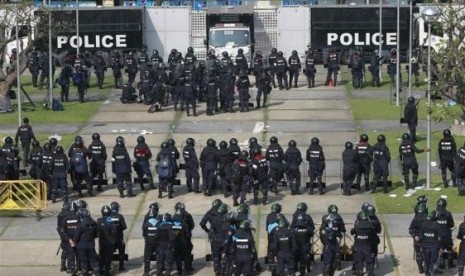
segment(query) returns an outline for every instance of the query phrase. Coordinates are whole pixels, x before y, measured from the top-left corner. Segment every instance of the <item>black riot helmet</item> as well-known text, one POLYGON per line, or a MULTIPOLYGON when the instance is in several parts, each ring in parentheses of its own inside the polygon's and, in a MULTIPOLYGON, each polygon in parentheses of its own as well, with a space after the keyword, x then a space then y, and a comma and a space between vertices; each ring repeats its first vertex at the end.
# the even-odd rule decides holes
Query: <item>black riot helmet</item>
POLYGON ((78 214, 81 219, 82 220, 83 220, 90 217, 90 212, 86 209, 79 209, 78 212, 78 214))
POLYGON ((357 215, 357 220, 360 221, 364 221, 368 220, 368 218, 366 214, 362 211, 360 211, 357 215))
POLYGON ((408 103, 415 103, 415 98, 413 97, 409 97, 408 99, 408 103))
POLYGON ((45 143, 43 147, 44 150, 47 151, 51 151, 51 147, 49 143, 45 143))
POLYGON ((124 147, 125 145, 124 138, 122 136, 118 136, 116 139, 116 145, 119 146, 124 147))
POLYGON ((238 143, 237 139, 235 138, 231 138, 229 142, 230 145, 237 145, 238 143))
POLYGON ((223 215, 227 214, 228 210, 229 209, 227 204, 225 204, 221 203, 217 208, 218 213, 223 215))
POLYGON ((77 212, 79 209, 79 205, 77 201, 73 201, 70 206, 70 211, 75 212, 77 212))
POLYGON ((63 154, 64 152, 64 150, 62 146, 57 146, 55 150, 56 153, 59 154, 63 154))
POLYGON ((158 214, 159 209, 160 207, 158 203, 156 202, 152 203, 149 205, 149 210, 152 210, 158 214))
POLYGON ((270 141, 271 144, 277 144, 278 142, 278 138, 274 136, 272 136, 269 141, 270 141))
POLYGON ((32 142, 32 146, 33 148, 40 147, 40 142, 36 140, 33 140, 32 142))
POLYGON ((103 207, 102 205, 101 212, 102 216, 104 217, 108 217, 111 213, 111 209, 108 205, 104 205, 103 207))
POLYGON ((296 147, 296 141, 295 140, 291 140, 288 142, 288 146, 293 148, 296 147))
POLYGON ((222 199, 216 199, 214 200, 213 200, 212 204, 212 208, 217 208, 219 207, 224 203, 220 200, 222 199))
POLYGON ((378 134, 377 141, 380 143, 385 143, 386 139, 385 135, 381 134, 379 136, 378 134))
POLYGON ((261 51, 257 51, 255 55, 258 56, 262 56, 262 52, 261 51))
POLYGON ((247 160, 249 155, 250 154, 246 151, 245 150, 241 151, 241 152, 239 156, 239 159, 243 160, 247 160))
POLYGON ((172 222, 172 218, 171 214, 167 213, 165 213, 162 218, 162 221, 165 222, 172 222))
POLYGON ((257 138, 256 137, 252 137, 250 138, 249 139, 249 145, 257 144, 258 142, 257 138))
POLYGON ((222 54, 223 57, 227 58, 229 55, 227 51, 223 51, 222 54))
POLYGON ((5 144, 13 144, 13 140, 12 137, 8 136, 4 139, 5 144))
POLYGON ((338 212, 338 207, 336 205, 332 204, 328 207, 328 213, 331 214, 337 214, 338 212))
POLYGON ((153 55, 158 56, 159 55, 158 50, 154 49, 152 52, 153 55))
POLYGON ((298 202, 297 209, 297 210, 305 213, 307 211, 308 207, 306 203, 302 202, 300 202, 299 204, 298 202))
POLYGON ((345 144, 345 149, 353 149, 353 143, 349 141, 348 140, 345 144))
POLYGON ((228 145, 226 141, 222 140, 224 141, 222 141, 219 143, 219 147, 222 149, 226 149, 228 145))
MULTIPOLYGON (((52 148, 55 148, 57 146, 58 142, 56 138, 54 137, 53 137, 49 139, 49 143, 52 148)), ((5 138, 5 143, 7 143, 6 139, 5 138)))
POLYGON ((428 212, 428 208, 426 203, 420 203, 417 207, 416 209, 416 213, 419 214, 427 214, 428 212))
POLYGON ((437 202, 437 205, 438 209, 440 207, 446 208, 447 206, 447 200, 443 198, 439 198, 437 202))
POLYGON ((80 200, 79 199, 78 204, 79 209, 87 209, 88 204, 87 203, 85 200, 80 200))
POLYGON ((77 146, 81 146, 83 145, 83 141, 82 137, 78 135, 78 136, 75 137, 75 145, 77 146))
POLYGON ((214 147, 215 147, 216 143, 216 141, 214 139, 210 138, 207 140, 207 146, 214 147))
POLYGON ((280 51, 276 54, 278 54, 278 56, 282 57, 283 56, 283 52, 281 51, 280 51))
POLYGON ((170 139, 167 140, 168 145, 172 147, 176 146, 175 145, 175 140, 170 138, 170 139))
POLYGON ((368 142, 369 138, 368 139, 368 135, 364 134, 361 134, 360 137, 360 141, 363 142, 368 142))
POLYGON ((185 210, 185 204, 182 202, 177 202, 175 205, 175 211, 181 210, 185 210))
POLYGON ((194 51, 193 47, 188 47, 187 50, 187 52, 193 54, 194 52, 194 51))
POLYGON ((428 199, 427 195, 421 195, 417 197, 417 203, 427 203, 428 199))
POLYGON ((408 133, 404 133, 403 135, 402 133, 402 140, 405 141, 410 140, 410 135, 408 133))
POLYGON ((118 202, 114 201, 110 203, 110 207, 112 211, 113 212, 118 213, 120 208, 120 204, 118 202))
POLYGON ((289 224, 287 220, 284 216, 283 216, 279 218, 278 221, 278 225, 280 228, 284 228, 288 227, 289 224))
POLYGON ((100 134, 99 133, 96 133, 92 134, 92 140, 100 140, 100 134))
POLYGON ((189 145, 194 146, 195 144, 195 140, 193 138, 189 138, 186 140, 186 144, 189 145))
POLYGON ((246 203, 241 204, 238 208, 237 211, 237 212, 243 214, 249 214, 250 210, 250 208, 248 204, 246 203))
POLYGON ((275 212, 276 213, 280 213, 282 209, 282 208, 281 204, 277 203, 275 203, 271 206, 271 210, 275 212))
POLYGON ((293 50, 292 53, 292 55, 297 55, 298 54, 296 50, 293 50))
POLYGON ((319 141, 320 142, 318 138, 317 137, 313 137, 311 140, 311 144, 314 145, 319 145, 319 141))
POLYGON ((63 202, 62 210, 67 211, 69 211, 71 207, 71 204, 68 202, 63 202))
POLYGON ((276 48, 272 48, 271 51, 271 53, 277 53, 277 49, 276 48))
POLYGON ((167 142, 163 142, 161 145, 162 150, 163 149, 167 149, 168 147, 168 143, 167 142))
POLYGON ((244 52, 242 48, 239 48, 238 50, 238 54, 243 54, 243 52, 244 52))
POLYGON ((141 135, 139 137, 138 135, 137 142, 138 143, 140 144, 145 143, 145 137, 141 135))
POLYGON ((445 129, 443 132, 443 137, 446 138, 450 138, 451 136, 451 131, 449 129, 445 129))
POLYGON ((241 230, 246 231, 250 230, 250 227, 251 225, 249 220, 245 220, 241 222, 239 226, 241 230))
POLYGON ((172 49, 171 52, 172 56, 173 55, 177 54, 177 50, 176 49, 172 49))

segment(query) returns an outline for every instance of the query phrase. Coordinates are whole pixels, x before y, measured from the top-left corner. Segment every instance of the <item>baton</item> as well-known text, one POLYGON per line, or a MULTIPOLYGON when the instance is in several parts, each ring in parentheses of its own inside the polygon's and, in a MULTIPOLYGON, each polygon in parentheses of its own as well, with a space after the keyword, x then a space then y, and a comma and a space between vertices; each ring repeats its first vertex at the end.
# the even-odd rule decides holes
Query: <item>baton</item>
POLYGON ((58 250, 57 248, 56 257, 59 253, 61 248, 61 245, 58 245, 58 250))

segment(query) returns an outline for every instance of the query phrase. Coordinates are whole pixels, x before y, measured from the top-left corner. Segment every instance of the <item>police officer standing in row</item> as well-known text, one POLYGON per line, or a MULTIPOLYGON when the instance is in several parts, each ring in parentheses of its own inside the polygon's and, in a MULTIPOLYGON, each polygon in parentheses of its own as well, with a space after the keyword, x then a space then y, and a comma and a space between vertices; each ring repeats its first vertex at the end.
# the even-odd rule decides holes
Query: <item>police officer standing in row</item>
POLYGON ((449 184, 447 180, 447 170, 449 170, 451 174, 451 178, 452 180, 453 186, 456 186, 456 179, 454 173, 454 158, 457 153, 457 147, 454 138, 451 133, 450 129, 445 129, 443 132, 443 138, 439 141, 438 148, 438 157, 439 155, 441 174, 443 183, 445 188, 449 188, 449 184))
POLYGON ((78 213, 80 217, 80 221, 77 227, 75 234, 75 239, 77 246, 81 266, 82 276, 90 276, 90 270, 89 263, 91 265, 95 275, 99 275, 99 265, 98 256, 95 249, 95 240, 98 236, 97 227, 97 223, 92 219, 88 210, 86 209, 80 209, 78 213))
POLYGON ((289 86, 292 87, 292 83, 294 79, 294 88, 297 88, 298 78, 301 68, 301 63, 300 59, 296 50, 293 50, 291 55, 288 60, 289 68, 289 76, 290 74, 289 82, 289 86))
POLYGON ((348 140, 345 144, 345 149, 342 154, 342 159, 343 165, 342 172, 342 176, 343 184, 342 182, 343 195, 350 196, 353 183, 355 179, 357 171, 357 168, 359 161, 357 153, 353 148, 353 144, 348 140))
POLYGON ((287 73, 288 69, 288 64, 286 60, 283 55, 283 54, 282 50, 277 53, 277 57, 274 64, 273 69, 275 70, 279 88, 282 91, 284 87, 287 90, 289 90, 289 86, 287 73))
POLYGON ((117 189, 118 189, 120 197, 122 198, 125 196, 123 192, 125 188, 127 189, 127 196, 130 197, 136 196, 133 194, 132 187, 131 175, 132 171, 131 166, 131 160, 129 156, 128 152, 125 146, 124 138, 119 135, 116 139, 116 144, 113 149, 112 156, 112 171, 116 176, 117 189), (126 187, 125 186, 126 182, 126 187))
POLYGON ((351 234, 354 235, 354 245, 355 255, 354 260, 356 271, 356 275, 363 275, 364 267, 365 267, 368 276, 373 276, 373 269, 374 253, 372 249, 372 240, 376 238, 376 234, 375 229, 373 225, 365 213, 362 210, 357 216, 357 221, 351 231, 351 234))
POLYGON ((325 85, 328 86, 331 84, 335 87, 337 84, 337 80, 338 72, 340 69, 338 55, 336 49, 332 48, 333 49, 330 49, 326 64, 325 62, 325 66, 328 71, 326 80, 325 85))
POLYGON ((464 276, 465 258, 465 215, 464 217, 464 222, 461 223, 458 230, 457 237, 460 241, 460 245, 457 263, 458 263, 458 272, 459 276, 464 276))
POLYGON ((430 214, 428 219, 423 222, 420 227, 419 235, 414 237, 415 241, 422 243, 421 244, 421 249, 423 254, 424 260, 424 269, 425 275, 429 276, 434 275, 435 269, 435 264, 437 263, 439 256, 439 249, 440 251, 439 242, 440 237, 439 234, 439 229, 438 225, 433 221, 436 216, 436 212, 434 209, 430 214))
POLYGON ((418 172, 418 163, 415 154, 418 153, 428 152, 430 149, 417 149, 413 141, 408 133, 404 133, 402 136, 402 141, 399 147, 399 154, 401 161, 404 178, 405 185, 405 189, 408 190, 413 187, 413 189, 417 186, 418 172), (412 184, 410 187, 409 173, 411 169, 412 173, 412 184))
POLYGON ((358 144, 355 149, 357 153, 359 162, 358 170, 356 180, 356 185, 357 189, 361 190, 361 182, 362 174, 364 179, 365 185, 365 191, 370 191, 369 179, 373 158, 373 150, 372 146, 368 143, 369 137, 365 134, 360 135, 360 140, 358 144))
POLYGON ((23 159, 24 167, 26 167, 29 162, 29 157, 31 142, 36 140, 36 138, 33 131, 31 126, 29 124, 29 119, 26 117, 23 118, 23 123, 18 129, 15 136, 15 144, 18 145, 18 139, 21 143, 21 147, 23 152, 23 159))
POLYGON ((457 152, 457 153, 454 158, 454 165, 455 163, 454 169, 454 173, 458 187, 458 190, 459 196, 465 196, 465 146, 464 144, 457 152))
POLYGON ((200 177, 199 172, 199 161, 195 149, 195 140, 192 138, 188 138, 186 141, 186 145, 183 149, 183 155, 185 167, 186 184, 189 192, 200 193, 199 186, 199 181, 200 177))
POLYGON ((99 239, 99 258, 100 256, 99 265, 99 270, 103 276, 108 276, 110 275, 112 259, 116 241, 117 227, 113 222, 111 216, 111 208, 107 205, 103 205, 101 211, 102 217, 97 219, 97 231, 99 239))
POLYGON ((377 143, 373 147, 373 161, 374 159, 373 165, 374 177, 372 189, 372 193, 375 193, 378 185, 380 181, 382 181, 383 187, 383 192, 386 193, 388 192, 388 187, 389 165, 391 158, 389 148, 386 144, 386 140, 385 135, 381 134, 377 136, 377 143))
POLYGON ((89 154, 90 160, 91 158, 90 167, 91 181, 97 178, 97 191, 102 191, 103 177, 105 173, 107 154, 106 147, 100 139, 100 134, 95 132, 92 136, 92 141, 88 148, 89 154))
POLYGON ((323 172, 325 168, 325 158, 322 147, 319 145, 320 141, 317 137, 313 137, 309 146, 306 152, 306 159, 308 162, 308 176, 310 177, 310 181, 309 194, 313 196, 313 190, 315 186, 315 181, 316 179, 319 191, 320 195, 324 194, 324 189, 322 180, 323 172))
POLYGON ((424 273, 424 262, 422 248, 422 244, 418 238, 420 236, 420 232, 422 224, 428 219, 428 209, 426 203, 421 203, 418 207, 414 217, 411 222, 409 228, 409 233, 413 239, 413 243, 415 255, 415 259, 417 264, 419 273, 422 274, 424 273))
POLYGON ((306 213, 308 208, 307 204, 301 201, 297 206, 295 213, 293 215, 291 225, 291 229, 295 234, 297 244, 297 248, 295 254, 295 259, 296 267, 295 269, 299 271, 301 275, 305 275, 305 271, 310 272, 311 264, 311 260, 310 256, 311 252, 311 240, 313 236, 315 230, 315 226, 312 217, 306 213))
POLYGON ((410 136, 413 142, 417 142, 416 135, 416 128, 418 124, 418 115, 417 106, 418 102, 416 103, 414 97, 409 97, 407 101, 407 103, 404 109, 404 119, 405 121, 408 125, 410 136))
POLYGON ((304 72, 306 76, 308 84, 307 88, 311 88, 315 87, 315 75, 316 71, 315 64, 314 50, 312 48, 308 48, 308 49, 305 61, 305 68, 304 72))

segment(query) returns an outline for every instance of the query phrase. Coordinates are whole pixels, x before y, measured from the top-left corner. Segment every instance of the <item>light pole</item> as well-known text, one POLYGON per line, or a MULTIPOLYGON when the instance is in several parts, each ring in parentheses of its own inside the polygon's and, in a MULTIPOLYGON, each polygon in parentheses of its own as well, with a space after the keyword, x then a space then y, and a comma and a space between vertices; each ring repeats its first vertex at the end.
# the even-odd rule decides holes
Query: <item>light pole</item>
POLYGON ((51 13, 52 13, 51 6, 51 0, 49 0, 48 5, 48 34, 49 54, 49 73, 48 82, 49 104, 50 108, 52 107, 53 99, 53 81, 52 83, 53 74, 52 69, 53 71, 52 56, 52 45, 51 22, 52 18, 51 13))
POLYGON ((76 0, 76 37, 77 44, 76 53, 76 57, 80 56, 79 55, 80 44, 79 29, 79 0, 76 0))
MULTIPOLYGON (((427 99, 427 149, 431 148, 431 116, 430 112, 431 104, 431 44, 431 27, 432 23, 436 22, 439 16, 439 12, 437 8, 433 7, 429 7, 422 11, 422 16, 424 20, 428 23, 428 55, 427 62, 428 76, 427 99)), ((427 166, 426 185, 427 189, 430 189, 431 175, 431 153, 428 149, 427 154, 427 166)))
MULTIPOLYGON (((379 57, 382 57, 382 46, 383 42, 382 27, 383 20, 382 19, 382 0, 379 0, 379 46, 378 50, 379 54, 379 57)), ((382 80, 382 67, 380 63, 379 70, 379 77, 380 83, 382 80)))
POLYGON ((397 24, 396 35, 397 39, 396 56, 396 106, 399 106, 400 102, 400 74, 400 23, 400 0, 397 0, 397 24))
POLYGON ((409 0, 409 46, 408 61, 409 65, 408 76, 408 97, 412 97, 412 29, 413 19, 412 21, 413 13, 413 2, 416 0, 409 0))
POLYGON ((22 50, 20 51, 19 35, 18 30, 18 23, 19 17, 17 3, 15 3, 15 16, 16 16, 15 20, 15 24, 16 46, 16 61, 17 87, 17 91, 18 113, 18 125, 22 125, 22 111, 21 92, 21 83, 20 76, 21 78, 20 67, 20 55, 23 54, 22 50))

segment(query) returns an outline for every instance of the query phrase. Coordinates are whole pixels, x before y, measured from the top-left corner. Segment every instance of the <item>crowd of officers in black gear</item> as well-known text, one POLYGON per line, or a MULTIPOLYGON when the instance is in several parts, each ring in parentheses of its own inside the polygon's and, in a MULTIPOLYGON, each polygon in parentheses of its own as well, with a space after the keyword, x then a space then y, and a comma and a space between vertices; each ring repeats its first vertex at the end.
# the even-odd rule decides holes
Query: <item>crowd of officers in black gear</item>
MULTIPOLYGON (((305 188, 311 196, 317 188, 320 195, 325 193, 324 173, 325 167, 325 156, 318 137, 312 138, 303 158, 295 140, 288 141, 288 148, 284 150, 275 136, 270 137, 268 147, 262 148, 255 136, 249 139, 247 149, 241 149, 236 138, 220 142, 218 147, 215 140, 210 137, 198 156, 194 138, 187 138, 180 153, 173 138, 161 143, 160 150, 154 158, 156 162, 155 171, 158 177, 158 186, 153 179, 151 164, 153 157, 150 147, 145 142, 144 136, 137 137, 132 159, 127 149, 124 138, 119 135, 110 155, 97 132, 92 135, 92 142, 86 147, 81 136, 76 136, 67 153, 53 136, 42 148, 34 135, 26 117, 23 125, 19 127, 15 140, 20 140, 29 174, 32 178, 43 180, 47 185, 47 196, 53 203, 57 201, 60 189, 63 201, 68 201, 68 173, 74 189, 83 198, 82 186, 86 188, 87 196, 93 196, 93 185, 97 184, 97 191, 101 191, 106 177, 106 159, 111 158, 111 168, 120 197, 134 197, 132 171, 137 174, 135 181, 139 183, 141 190, 145 190, 145 181, 151 189, 158 189, 159 199, 165 191, 170 199, 174 197, 174 186, 179 183, 180 159, 182 155, 188 192, 199 193, 210 196, 218 189, 227 197, 232 196, 234 206, 244 203, 248 192, 252 192, 254 205, 259 203, 259 193, 262 193, 262 204, 267 204, 269 191, 278 194, 278 186, 288 186, 292 195, 301 194, 301 166, 305 159, 308 163, 308 172, 309 182, 305 188), (27 153, 28 147, 32 142, 32 149, 27 153)), ((358 143, 346 142, 342 154, 341 186, 344 195, 351 196, 353 189, 375 192, 381 186, 385 194, 391 189, 388 184, 391 156, 384 134, 378 135, 376 144, 372 146, 369 142, 368 134, 362 134, 358 143), (362 188, 362 177, 365 183, 362 188)), ((465 196, 465 145, 458 149, 454 139, 449 129, 444 129, 442 138, 438 144, 438 157, 444 188, 450 187, 447 175, 448 170, 451 175, 452 186, 457 187, 459 196, 465 196)), ((404 133, 398 151, 406 191, 418 187, 418 163, 415 156, 430 149, 418 149, 409 133, 404 133)), ((18 146, 11 137, 6 137, 0 156, 0 180, 17 180, 20 176, 20 160, 18 146)))
POLYGON ((127 228, 124 216, 120 212, 120 206, 118 202, 114 201, 107 205, 102 206, 101 211, 102 217, 96 221, 92 218, 88 210, 87 202, 83 200, 70 202, 64 202, 63 207, 57 218, 57 231, 61 241, 59 251, 61 248, 61 260, 60 271, 66 272, 72 275, 77 275, 80 270, 83 276, 90 275, 91 271, 95 275, 109 276, 112 269, 111 266, 114 252, 118 252, 119 271, 127 270, 124 265, 125 257, 125 249, 124 232, 127 228), (95 239, 99 239, 99 251, 97 255, 95 247, 95 239))
MULTIPOLYGON (((315 252, 313 246, 318 236, 323 246, 322 253, 323 275, 334 275, 336 270, 341 270, 341 252, 348 250, 354 253, 353 269, 356 275, 363 275, 364 271, 372 275, 378 247, 380 241, 381 225, 376 215, 374 206, 367 202, 362 205, 350 234, 354 236, 354 243, 351 250, 343 240, 346 230, 344 221, 338 213, 338 207, 333 204, 328 207, 328 213, 323 216, 318 230, 305 202, 299 202, 290 221, 282 212, 282 206, 275 202, 266 218, 266 229, 268 240, 266 262, 272 275, 294 275, 297 271, 302 276, 311 271, 315 252)), ((84 200, 63 203, 63 208, 57 217, 57 230, 61 240, 60 249, 62 250, 60 270, 76 276, 79 270, 84 275, 90 275, 90 270, 96 275, 111 275, 113 255, 117 254, 119 264, 118 271, 124 271, 125 252, 124 231, 128 228, 117 201, 101 207, 101 217, 96 221, 92 218, 84 200), (98 255, 94 243, 98 237, 99 249, 98 255)), ((200 227, 207 233, 211 248, 211 254, 215 275, 255 275, 263 270, 258 260, 258 254, 254 239, 255 229, 251 220, 248 204, 241 204, 235 211, 219 199, 215 199, 199 223, 200 227)), ((151 262, 156 262, 156 275, 170 275, 174 266, 179 276, 194 273, 192 234, 195 224, 192 215, 187 211, 184 203, 178 201, 174 206, 174 213, 162 213, 158 201, 150 204, 142 223, 142 234, 145 241, 143 260, 144 275, 151 275, 151 262)))
MULTIPOLYGON (((446 269, 446 259, 448 269, 456 267, 454 260, 454 256, 452 236, 452 231, 455 225, 454 220, 451 214, 447 209, 447 202, 445 198, 439 198, 437 202, 435 210, 428 211, 428 199, 426 195, 422 195, 417 198, 417 203, 414 209, 415 214, 409 226, 409 234, 413 237, 415 259, 418 266, 418 272, 428 276, 442 273, 441 269, 446 269)), ((459 225, 457 237, 460 241, 460 245, 457 258, 458 276, 464 276, 465 256, 465 221, 459 225)))

